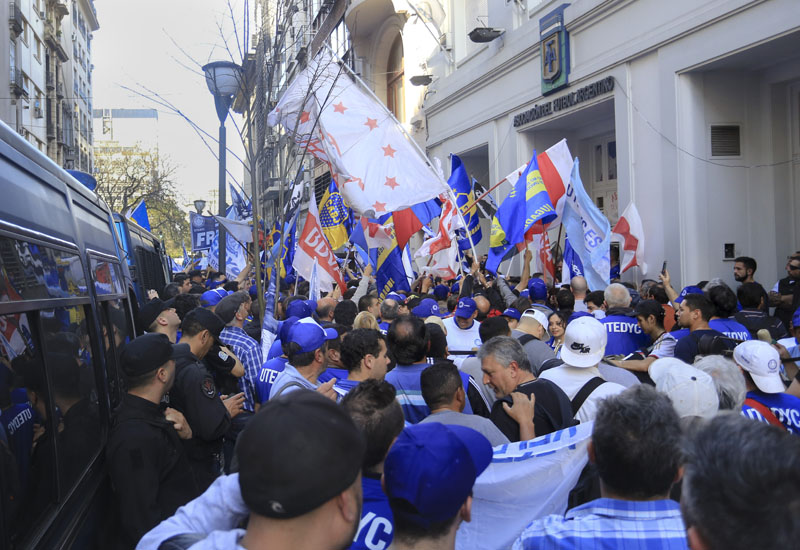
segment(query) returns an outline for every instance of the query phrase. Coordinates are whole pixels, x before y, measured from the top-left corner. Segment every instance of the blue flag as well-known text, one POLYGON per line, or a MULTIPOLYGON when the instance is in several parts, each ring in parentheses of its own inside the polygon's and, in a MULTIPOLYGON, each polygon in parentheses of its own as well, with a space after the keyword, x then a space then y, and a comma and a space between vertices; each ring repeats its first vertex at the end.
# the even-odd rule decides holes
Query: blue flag
POLYGON ((602 290, 610 283, 610 240, 611 230, 609 221, 595 205, 583 187, 579 172, 579 162, 576 157, 573 167, 570 181, 565 194, 566 199, 562 223, 566 231, 567 236, 574 245, 574 249, 584 268, 584 275, 591 290, 602 290))
POLYGON ((552 204, 538 168, 537 156, 535 149, 532 158, 508 195, 501 205, 492 221, 490 240, 490 247, 486 267, 490 272, 495 273, 501 262, 510 257, 516 252, 516 246, 524 242, 524 235, 533 224, 541 220, 544 225, 556 219, 556 212, 552 204))
POLYGON ((182 242, 183 260, 183 265, 184 267, 188 266, 191 261, 191 260, 187 252, 187 250, 185 246, 185 242, 182 242))
POLYGON ((151 229, 146 203, 143 199, 130 214, 129 218, 136 222, 138 225, 148 231, 152 230, 151 229))
POLYGON ((246 199, 244 194, 239 192, 239 191, 233 184, 229 184, 231 195, 231 205, 235 208, 237 215, 237 219, 242 220, 246 220, 252 217, 252 202, 246 199))
POLYGON ((580 258, 572 247, 572 246, 568 238, 565 238, 562 273, 562 282, 568 283, 572 277, 584 275, 583 265, 580 258))
MULTIPOLYGON (((457 155, 453 154, 451 157, 451 173, 448 183, 455 194, 457 206, 461 212, 465 223, 473 244, 477 244, 481 240, 482 236, 476 204, 467 210, 467 207, 474 202, 474 188, 463 164, 461 160, 457 155)), ((471 248, 469 239, 464 229, 458 229, 458 244, 460 250, 467 250, 471 248)))
POLYGON ((376 263, 377 267, 375 274, 376 278, 376 284, 379 298, 383 300, 389 292, 401 290, 410 291, 410 287, 403 262, 403 250, 399 248, 394 238, 391 246, 372 249, 377 251, 376 263))
POLYGON ((278 331, 279 323, 275 318, 275 306, 277 298, 278 278, 277 270, 273 268, 265 298, 265 310, 263 320, 261 341, 263 358, 267 357, 271 346, 275 339, 278 331))

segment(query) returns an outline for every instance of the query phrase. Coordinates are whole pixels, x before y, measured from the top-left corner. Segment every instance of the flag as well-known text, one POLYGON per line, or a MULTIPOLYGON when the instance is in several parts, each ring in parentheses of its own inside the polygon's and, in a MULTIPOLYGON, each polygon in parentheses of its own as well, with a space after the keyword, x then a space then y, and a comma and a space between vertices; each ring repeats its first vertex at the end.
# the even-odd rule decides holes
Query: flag
POLYGON ((501 205, 492 221, 492 225, 490 237, 490 248, 486 268, 495 274, 500 263, 515 251, 515 246, 524 243, 526 233, 534 223, 540 220, 545 224, 555 219, 556 214, 538 169, 535 150, 531 161, 517 180, 509 194, 501 205))
POLYGON ((592 422, 557 431, 531 440, 494 447, 492 459, 489 465, 476 480, 472 492, 472 521, 461 523, 457 531, 455 549, 460 550, 490 550, 510 548, 528 524, 535 519, 540 519, 552 514, 563 515, 567 508, 569 496, 588 460, 587 449, 593 426, 592 422))
MULTIPOLYGON (((226 261, 225 270, 228 278, 235 279, 245 267, 247 263, 246 251, 229 232, 226 232, 226 261)), ((219 270, 219 233, 218 231, 209 249, 208 260, 208 266, 215 270, 219 270)), ((218 222, 224 221, 227 222, 238 220, 238 214, 236 210, 233 206, 229 206, 227 210, 225 218, 215 217, 218 222)))
POLYGON ((172 273, 177 273, 182 271, 182 267, 177 262, 175 258, 170 258, 171 269, 172 273))
POLYGON ((277 335, 279 323, 275 318, 275 306, 277 298, 278 280, 278 275, 277 270, 273 269, 266 294, 265 309, 263 319, 261 338, 262 354, 264 358, 268 357, 270 349, 277 335))
POLYGON ((319 283, 318 266, 318 261, 315 256, 311 272, 311 276, 309 280, 309 298, 315 301, 319 301, 321 295, 319 283))
POLYGON ((565 241, 562 265, 562 284, 569 284, 572 277, 584 275, 582 262, 580 258, 572 247, 568 237, 565 237, 565 241))
POLYGON ((399 247, 394 236, 393 225, 387 226, 377 226, 381 229, 375 229, 376 233, 381 235, 380 246, 376 247, 375 272, 377 289, 379 298, 383 300, 389 292, 402 290, 410 292, 410 285, 407 277, 403 259, 403 249, 399 247), (385 231, 389 231, 387 240, 385 231))
POLYGON ((183 260, 183 265, 184 267, 188 266, 191 262, 191 260, 187 252, 187 250, 185 246, 185 242, 182 242, 183 260))
MULTIPOLYGON (((214 219, 221 225, 222 225, 228 234, 241 243, 249 243, 253 241, 253 234, 251 224, 246 220, 225 218, 214 215, 214 219)), ((238 216, 238 210, 232 207, 236 216, 238 216)))
MULTIPOLYGON (((555 269, 549 237, 549 232, 544 228, 533 240, 534 243, 538 251, 538 257, 542 272, 549 275, 551 281, 555 282, 555 269)), ((540 221, 536 225, 542 225, 540 221)))
POLYGON ((579 172, 579 162, 576 157, 569 184, 567 188, 565 205, 562 220, 567 236, 573 244, 574 250, 580 259, 584 269, 584 275, 591 290, 602 290, 610 283, 610 225, 608 220, 595 205, 583 187, 579 172))
POLYGON ((244 194, 239 192, 239 191, 233 184, 229 184, 232 205, 236 210, 238 219, 244 220, 252 218, 252 202, 246 198, 244 194))
MULTIPOLYGON (((414 205, 410 208, 392 213, 392 218, 394 226, 396 240, 399 247, 404 248, 408 243, 411 237, 418 231, 429 224, 436 217, 440 214, 441 210, 440 202, 435 198, 428 201, 414 205)), ((380 219, 388 218, 388 214, 380 219)))
POLYGON ((458 268, 458 252, 459 246, 455 238, 457 229, 463 228, 461 221, 456 212, 456 207, 451 199, 442 196, 442 210, 439 222, 439 230, 436 236, 426 240, 416 252, 414 257, 430 257, 431 261, 428 266, 423 267, 423 271, 446 280, 455 279, 458 268))
POLYGON ((466 227, 459 239, 458 245, 461 250, 468 250, 472 247, 470 241, 466 233, 468 232, 473 244, 477 244, 481 240, 482 236, 477 207, 474 203, 475 201, 474 188, 463 164, 461 160, 457 155, 453 154, 451 157, 451 173, 448 184, 452 189, 456 199, 456 203, 463 217, 466 227), (466 208, 472 203, 472 208, 466 208))
POLYGON ((346 288, 340 272, 336 258, 321 228, 316 202, 313 197, 309 202, 308 212, 300 239, 294 254, 293 266, 299 275, 310 281, 315 260, 318 262, 318 270, 319 288, 326 292, 331 292, 334 283, 338 284, 343 294, 346 288))
POLYGON ((143 198, 138 205, 132 210, 128 217, 135 222, 141 227, 148 231, 151 231, 151 228, 146 204, 143 198))
POLYGON ((635 204, 631 202, 624 211, 619 220, 612 231, 612 241, 619 241, 622 245, 622 251, 620 264, 622 273, 635 266, 639 266, 643 275, 647 273, 647 265, 644 261, 644 234, 641 219, 635 204))
POLYGON ((331 57, 324 48, 292 82, 268 117, 269 125, 281 124, 299 146, 308 148, 308 152, 328 166, 344 200, 355 212, 373 217, 406 209, 436 197, 447 189, 446 184, 431 164, 408 138, 385 106, 365 92, 366 86, 353 80, 331 57))
POLYGON ((550 227, 556 226, 561 222, 565 201, 566 188, 570 180, 573 162, 571 154, 567 145, 566 139, 563 139, 538 156, 539 171, 551 201, 556 213, 556 218, 550 222, 550 227))
POLYGON ((337 187, 335 181, 331 180, 329 185, 322 197, 319 208, 320 216, 320 221, 323 231, 329 242, 332 249, 336 250, 345 245, 348 240, 348 229, 351 224, 352 212, 345 204, 337 187))

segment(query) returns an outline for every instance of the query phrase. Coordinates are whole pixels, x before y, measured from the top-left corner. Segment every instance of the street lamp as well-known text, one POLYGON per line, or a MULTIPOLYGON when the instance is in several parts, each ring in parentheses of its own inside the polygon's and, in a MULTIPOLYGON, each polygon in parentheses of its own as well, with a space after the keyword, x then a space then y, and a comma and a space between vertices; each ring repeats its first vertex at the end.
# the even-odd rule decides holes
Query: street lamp
POLYGON ((194 206, 198 214, 201 215, 206 205, 206 201, 201 199, 199 199, 194 201, 194 206))
MULTIPOLYGON (((227 61, 216 61, 203 66, 207 85, 214 98, 216 110, 220 124, 219 135, 219 216, 224 218, 226 207, 226 140, 225 121, 235 96, 239 92, 242 81, 242 69, 237 64, 227 61)), ((219 224, 219 272, 226 273, 226 236, 223 226, 219 224)))

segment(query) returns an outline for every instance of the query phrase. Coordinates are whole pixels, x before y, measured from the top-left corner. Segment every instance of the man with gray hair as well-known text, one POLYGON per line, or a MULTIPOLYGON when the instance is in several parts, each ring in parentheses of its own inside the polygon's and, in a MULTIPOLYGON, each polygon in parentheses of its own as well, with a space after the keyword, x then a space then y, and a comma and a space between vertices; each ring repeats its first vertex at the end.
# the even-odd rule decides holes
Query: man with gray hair
POLYGON ((380 315, 381 321, 379 324, 379 330, 386 336, 390 323, 399 316, 400 305, 397 300, 390 298, 385 298, 381 304, 380 309, 380 315))
POLYGON ((643 332, 636 319, 634 311, 630 308, 631 298, 627 288, 623 284, 613 283, 606 288, 604 294, 606 309, 606 317, 601 320, 606 330, 608 336, 605 354, 626 356, 650 344, 650 338, 643 332))
POLYGON ((547 380, 538 379, 534 376, 526 353, 521 344, 515 338, 504 336, 496 336, 481 346, 477 356, 480 361, 483 374, 483 383, 490 386, 495 393, 497 399, 492 408, 490 418, 500 430, 512 442, 526 440, 569 427, 574 424, 569 400, 564 392, 555 384, 547 380))
POLYGON ((707 355, 696 361, 693 366, 711 376, 717 391, 720 410, 740 411, 745 400, 747 391, 744 377, 735 362, 720 355, 707 355))
POLYGON ((800 507, 800 443, 796 437, 789 437, 778 430, 759 422, 753 422, 736 414, 718 415, 694 433, 684 449, 685 471, 682 487, 681 510, 687 530, 689 546, 694 550, 748 550, 754 548, 766 550, 795 548, 800 535, 800 524, 797 520, 797 511, 800 507))

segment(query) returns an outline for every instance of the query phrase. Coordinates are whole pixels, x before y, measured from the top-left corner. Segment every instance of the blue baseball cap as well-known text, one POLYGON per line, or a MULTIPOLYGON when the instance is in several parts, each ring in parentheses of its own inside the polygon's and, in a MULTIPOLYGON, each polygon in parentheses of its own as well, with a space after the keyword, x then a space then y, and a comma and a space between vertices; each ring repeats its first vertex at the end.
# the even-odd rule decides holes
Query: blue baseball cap
POLYGON ((217 288, 215 289, 206 291, 202 294, 200 298, 200 302, 202 306, 207 307, 216 306, 221 300, 229 295, 228 291, 221 288, 217 288))
POLYGON ((434 286, 433 293, 437 300, 446 300, 451 290, 445 285, 442 284, 434 286))
POLYGON ((687 294, 703 294, 703 291, 698 286, 690 285, 691 286, 684 287, 677 298, 675 299, 675 303, 681 303, 687 294))
POLYGON ((316 310, 316 303, 312 300, 295 300, 287 306, 286 315, 290 317, 305 318, 311 317, 316 310))
POLYGON ((290 328, 288 334, 288 341, 298 344, 300 348, 299 352, 304 353, 314 351, 322 347, 326 341, 339 338, 338 332, 331 328, 325 329, 311 318, 302 318, 290 328))
POLYGON ((468 318, 477 310, 477 306, 475 302, 472 298, 465 298, 467 297, 459 299, 457 307, 454 314, 457 317, 468 318))
POLYGON ((528 289, 524 289, 520 291, 520 297, 530 298, 529 297, 529 293, 528 289))
POLYGON ((384 480, 386 493, 390 501, 403 502, 402 506, 393 507, 394 516, 402 515, 405 520, 425 528, 436 522, 444 521, 454 517, 471 493, 476 479, 490 464, 493 452, 491 445, 485 436, 470 428, 433 422, 409 426, 402 431, 388 453, 384 465, 384 480))
POLYGON ((451 294, 458 294, 459 292, 460 286, 459 282, 456 282, 452 285, 450 290, 451 294))
POLYGON ((414 308, 412 309, 411 313, 416 316, 424 319, 433 315, 436 316, 441 316, 437 301, 431 298, 425 298, 414 308))
POLYGON ((509 317, 519 321, 521 317, 521 312, 514 308, 507 308, 502 312, 502 316, 509 317))
POLYGON ((533 278, 529 281, 528 286, 529 298, 532 300, 542 300, 547 298, 548 289, 545 281, 540 278, 533 278))
POLYGON ((791 322, 792 322, 792 328, 800 328, 800 308, 798 308, 793 315, 791 322))
POLYGON ((391 299, 396 301, 400 304, 406 304, 407 298, 404 296, 400 294, 393 292, 391 292, 386 295, 385 299, 391 299))

